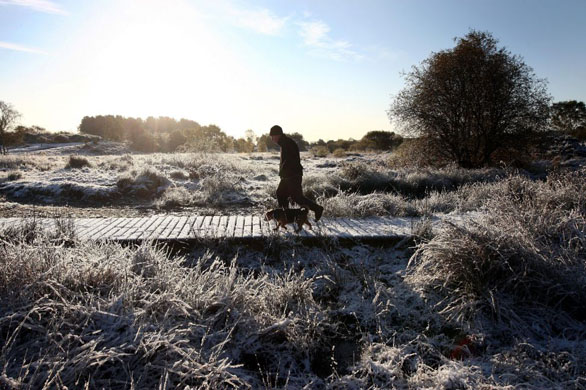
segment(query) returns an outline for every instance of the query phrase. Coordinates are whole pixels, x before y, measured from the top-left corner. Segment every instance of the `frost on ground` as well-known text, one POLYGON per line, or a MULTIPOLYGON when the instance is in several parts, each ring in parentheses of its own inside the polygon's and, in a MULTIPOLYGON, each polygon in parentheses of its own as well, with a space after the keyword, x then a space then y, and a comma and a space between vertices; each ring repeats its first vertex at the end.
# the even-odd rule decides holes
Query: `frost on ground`
POLYGON ((32 219, 24 226, 3 231, 0 243, 0 386, 27 388, 138 388, 419 389, 578 389, 586 387, 586 349, 584 315, 586 311, 586 177, 584 171, 536 181, 513 176, 494 184, 483 206, 492 210, 488 217, 415 237, 414 243, 371 246, 327 240, 312 245, 293 239, 276 238, 239 247, 227 242, 201 242, 190 248, 163 248, 147 242, 137 247, 79 241, 67 222, 58 222, 54 231, 44 233, 32 219))
MULTIPOLYGON (((62 214, 91 216, 90 207, 98 214, 103 214, 103 207, 118 209, 113 216, 134 216, 136 212, 173 212, 179 214, 207 213, 218 214, 259 214, 276 206, 275 193, 279 181, 278 174, 279 157, 277 153, 233 154, 124 154, 121 144, 105 143, 96 145, 65 145, 32 153, 25 153, 25 149, 0 157, 0 196, 10 204, 1 204, 0 215, 10 216, 31 214, 30 206, 35 205, 35 211, 40 213, 53 207, 70 207, 62 214), (101 153, 93 149, 103 148, 101 153)), ((490 191, 490 186, 512 175, 525 177, 540 176, 529 172, 498 169, 465 170, 453 167, 438 169, 392 169, 389 154, 367 154, 325 158, 318 158, 302 152, 302 163, 304 167, 304 192, 324 206, 328 216, 363 217, 377 215, 404 217, 466 212, 476 210, 490 191)))

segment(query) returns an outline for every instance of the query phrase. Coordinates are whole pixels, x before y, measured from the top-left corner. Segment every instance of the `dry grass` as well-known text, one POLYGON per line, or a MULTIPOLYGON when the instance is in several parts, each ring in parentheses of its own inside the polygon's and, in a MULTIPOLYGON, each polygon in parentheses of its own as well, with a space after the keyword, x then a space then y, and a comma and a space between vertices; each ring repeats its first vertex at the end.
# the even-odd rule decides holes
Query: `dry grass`
MULTIPOLYGON (((209 389, 244 388, 292 389, 311 388, 377 389, 462 388, 508 389, 516 386, 562 388, 579 387, 586 368, 581 362, 586 354, 586 342, 552 338, 543 332, 544 343, 511 340, 503 344, 491 323, 475 328, 456 328, 423 297, 402 279, 407 258, 397 250, 356 245, 346 249, 329 240, 313 248, 278 239, 265 242, 262 250, 215 244, 213 253, 202 243, 185 255, 177 255, 162 247, 147 243, 137 247, 78 241, 67 219, 57 223, 57 230, 45 231, 32 219, 25 225, 1 234, 0 247, 0 386, 19 388, 86 388, 90 389, 195 388, 209 389)), ((563 186, 554 190, 563 199, 582 187, 563 186)))
MULTIPOLYGON (((0 298, 0 334, 4 340, 0 355, 4 382, 27 388, 188 388, 249 388, 260 381, 243 370, 243 366, 255 373, 261 365, 265 373, 280 372, 287 366, 289 377, 297 375, 304 357, 316 350, 324 331, 331 327, 311 297, 312 280, 292 272, 272 276, 266 273, 255 275, 237 270, 235 260, 228 264, 207 254, 192 260, 188 268, 183 257, 171 257, 165 250, 146 244, 137 248, 124 248, 114 244, 77 243, 73 246, 61 246, 36 226, 29 225, 0 241, 0 298)), ((273 374, 268 380, 278 380, 273 374)))
POLYGON ((80 156, 71 155, 69 158, 68 162, 65 167, 67 169, 78 169, 86 167, 90 167, 92 166, 88 159, 86 157, 80 156))
POLYGON ((26 170, 33 169, 41 171, 46 171, 57 168, 57 159, 39 155, 0 155, 0 169, 17 170, 26 170))
POLYGON ((401 217, 410 216, 416 216, 420 215, 417 209, 406 199, 400 195, 380 193, 375 193, 367 195, 354 194, 341 191, 334 197, 323 197, 318 199, 318 203, 324 207, 324 214, 330 217, 362 217, 382 215, 388 215, 401 217))
POLYGON ((156 207, 164 209, 170 209, 189 206, 194 204, 195 200, 193 194, 189 191, 183 187, 168 187, 159 198, 155 200, 156 207))
POLYGON ((518 177, 511 177, 495 186, 484 206, 490 211, 484 220, 464 228, 454 226, 441 232, 428 243, 422 245, 412 259, 411 281, 424 288, 438 290, 447 297, 441 304, 443 311, 460 322, 472 321, 482 312, 525 333, 527 324, 531 323, 550 328, 567 315, 581 320, 586 310, 586 198, 586 181, 583 173, 551 176, 546 182, 534 182, 518 177), (550 313, 546 318, 540 314, 545 309, 550 313))
POLYGON ((120 177, 116 184, 120 193, 128 193, 131 195, 141 198, 147 198, 151 199, 162 194, 165 189, 170 185, 170 181, 160 172, 153 168, 146 168, 141 171, 133 171, 120 177))
POLYGON ((335 187, 339 187, 344 190, 366 194, 374 192, 394 192, 409 197, 423 197, 432 192, 440 192, 453 191, 464 185, 474 183, 487 183, 497 181, 508 175, 505 171, 496 169, 488 169, 468 170, 451 166, 439 169, 428 168, 424 169, 406 169, 392 170, 381 164, 377 165, 360 162, 358 163, 347 163, 343 164, 338 175, 333 176, 330 180, 335 187))

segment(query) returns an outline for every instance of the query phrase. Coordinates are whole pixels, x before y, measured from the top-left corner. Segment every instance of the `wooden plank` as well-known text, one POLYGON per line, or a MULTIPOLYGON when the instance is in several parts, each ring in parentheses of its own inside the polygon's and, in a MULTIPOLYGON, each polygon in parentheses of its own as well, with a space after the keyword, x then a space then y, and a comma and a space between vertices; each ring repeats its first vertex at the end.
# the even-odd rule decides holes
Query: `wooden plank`
MULTIPOLYGON (((287 229, 274 233, 275 222, 265 221, 258 215, 236 216, 175 216, 155 215, 157 216, 134 218, 89 218, 71 219, 77 235, 80 239, 112 240, 155 239, 185 239, 191 236, 228 238, 233 237, 255 237, 270 236, 274 234, 283 234, 287 236, 295 236, 296 224, 289 224, 287 229)), ((312 222, 313 230, 309 230, 308 226, 304 225, 299 235, 303 237, 311 237, 325 235, 336 236, 344 238, 380 237, 391 236, 404 236, 412 234, 413 227, 420 219, 406 218, 380 217, 356 218, 324 218, 318 223, 312 222)), ((0 218, 0 227, 13 226, 23 224, 27 221, 35 221, 39 226, 55 228, 57 219, 51 218, 0 218)), ((67 223, 68 218, 62 220, 67 223)))
POLYGON ((252 235, 252 216, 250 215, 246 215, 245 217, 244 226, 243 237, 251 237, 252 235))
POLYGON ((96 228, 86 233, 83 238, 90 240, 94 240, 100 238, 102 232, 110 228, 111 225, 116 223, 117 219, 118 218, 113 218, 109 217, 100 222, 102 223, 97 224, 96 228))
POLYGON ((319 223, 318 228, 320 233, 325 236, 330 236, 336 234, 337 234, 337 228, 332 225, 332 220, 334 219, 328 218, 322 218, 319 223))
POLYGON ((234 237, 237 238, 242 238, 244 233, 244 229, 245 217, 243 216, 237 216, 236 224, 235 226, 234 237))
POLYGON ((182 230, 187 221, 188 217, 186 216, 180 216, 176 225, 172 232, 169 234, 168 239, 177 239, 177 238, 182 230))
POLYGON ((367 223, 365 223, 365 219, 363 218, 359 219, 353 218, 346 218, 345 221, 355 228, 363 232, 364 232, 365 237, 374 237, 377 233, 376 229, 372 227, 367 223))
POLYGON ((75 232, 77 237, 79 237, 98 223, 99 218, 84 218, 79 221, 80 222, 76 221, 75 224, 75 232))
POLYGON ((127 226, 128 226, 132 223, 134 218, 120 218, 124 220, 123 221, 122 223, 117 225, 113 230, 108 233, 108 238, 112 240, 117 240, 120 233, 121 232, 126 231, 127 226))
POLYGON ((220 238, 225 238, 226 236, 226 231, 228 219, 228 216, 221 216, 220 218, 219 225, 217 231, 216 236, 220 238))
POLYGON ((54 228, 54 221, 47 218, 35 218, 37 225, 38 226, 44 230, 53 230, 54 228))
POLYGON ((163 231, 160 232, 158 238, 161 239, 168 239, 169 236, 175 228, 179 221, 179 217, 173 216, 169 216, 169 222, 163 231))
POLYGON ((362 219, 357 219, 345 218, 345 221, 355 229, 361 231, 365 237, 372 237, 376 234, 376 230, 372 230, 368 228, 366 224, 364 224, 362 219))
POLYGON ((209 216, 205 216, 203 220, 201 225, 198 230, 198 237, 203 238, 207 237, 209 227, 213 217, 208 215, 209 216))
POLYGON ((101 233, 102 239, 112 239, 119 230, 123 227, 129 222, 129 218, 117 218, 117 223, 112 224, 110 229, 106 230, 105 230, 101 233))
POLYGON ((200 234, 199 230, 205 219, 205 216, 197 216, 190 231, 190 236, 191 238, 195 238, 200 237, 200 234))
POLYGON ((368 237, 369 235, 368 233, 359 227, 355 225, 352 221, 346 218, 342 218, 338 219, 339 222, 347 227, 348 231, 352 236, 357 237, 368 237))
POLYGON ((190 236, 190 232, 192 228, 194 221, 195 223, 196 217, 194 216, 189 216, 183 225, 181 232, 178 234, 177 239, 185 239, 189 237, 190 236))
POLYGON ((134 230, 135 226, 140 223, 141 223, 143 218, 130 218, 130 221, 113 236, 113 239, 122 240, 127 240, 130 235, 134 230))
POLYGON ((336 219, 330 219, 325 227, 326 227, 329 235, 341 237, 346 238, 351 238, 352 236, 347 230, 346 226, 342 224, 336 219))
POLYGON ((146 238, 147 236, 148 238, 147 233, 153 224, 157 222, 158 218, 159 217, 155 215, 151 215, 137 227, 137 229, 129 235, 128 239, 131 240, 141 240, 146 238))
POLYGON ((78 238, 83 239, 90 237, 97 230, 104 226, 107 222, 113 218, 106 218, 104 219, 100 218, 96 218, 94 223, 88 228, 83 231, 83 232, 79 233, 78 238))
POLYGON ((266 237, 270 237, 273 233, 274 226, 271 225, 270 221, 267 221, 263 218, 262 217, 260 221, 261 225, 261 231, 263 236, 266 237))
POLYGON ((188 217, 186 216, 178 216, 178 221, 174 228, 171 232, 167 238, 170 239, 177 239, 187 221, 188 217))
POLYGON ((260 222, 260 218, 257 216, 253 216, 252 219, 252 237, 262 237, 262 234, 260 222))
POLYGON ((123 218, 114 218, 110 224, 103 229, 98 232, 96 232, 92 235, 91 239, 103 240, 107 240, 112 232, 117 230, 117 227, 125 223, 127 219, 123 218))
POLYGON ((165 219, 165 215, 154 215, 152 216, 153 220, 149 225, 142 233, 138 238, 140 240, 149 240, 157 228, 163 223, 165 219))
POLYGON ((174 220, 174 217, 170 216, 163 216, 163 218, 160 224, 152 231, 151 235, 149 235, 148 239, 157 240, 161 238, 161 235, 172 221, 174 220))
POLYGON ((236 224, 237 216, 232 215, 228 217, 227 226, 225 230, 225 236, 226 238, 230 238, 234 237, 234 232, 236 224))
POLYGON ((385 230, 387 230, 387 226, 388 222, 384 219, 379 217, 370 217, 364 219, 360 221, 361 227, 368 231, 372 237, 378 237, 386 235, 385 230))
POLYGON ((360 232, 356 231, 349 226, 344 220, 343 218, 337 218, 336 221, 337 224, 341 226, 341 228, 347 232, 352 237, 357 237, 361 235, 360 232))
POLYGON ((213 238, 217 237, 217 233, 219 225, 220 217, 220 216, 215 215, 217 216, 212 216, 210 223, 206 232, 206 237, 209 238, 213 238))
POLYGON ((132 223, 126 226, 126 228, 118 233, 118 239, 125 240, 130 240, 130 238, 137 230, 141 229, 141 227, 147 220, 148 222, 148 217, 136 217, 135 219, 134 217, 132 223))
POLYGON ((126 236, 126 232, 128 232, 137 221, 140 218, 128 218, 126 223, 124 225, 118 226, 118 230, 111 234, 111 239, 115 240, 119 240, 126 236))

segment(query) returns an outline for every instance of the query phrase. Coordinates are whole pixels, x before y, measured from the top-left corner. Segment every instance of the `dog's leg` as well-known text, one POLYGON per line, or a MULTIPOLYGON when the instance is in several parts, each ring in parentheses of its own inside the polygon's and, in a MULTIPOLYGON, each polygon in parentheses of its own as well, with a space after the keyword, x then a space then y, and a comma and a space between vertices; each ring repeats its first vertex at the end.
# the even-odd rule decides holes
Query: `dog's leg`
POLYGON ((306 220, 305 223, 306 224, 310 227, 308 228, 312 230, 312 226, 308 220, 306 220))

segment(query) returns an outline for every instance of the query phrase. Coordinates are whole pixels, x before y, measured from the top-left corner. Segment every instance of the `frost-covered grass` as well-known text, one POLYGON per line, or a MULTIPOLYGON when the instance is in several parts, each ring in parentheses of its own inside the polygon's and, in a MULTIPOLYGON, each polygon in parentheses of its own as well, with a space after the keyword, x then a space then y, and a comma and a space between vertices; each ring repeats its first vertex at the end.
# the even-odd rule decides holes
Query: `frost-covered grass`
POLYGON ((380 162, 376 163, 353 162, 342 164, 337 174, 331 178, 332 184, 345 190, 365 194, 376 192, 394 192, 409 197, 422 197, 431 192, 446 191, 452 191, 466 184, 480 182, 484 183, 496 181, 506 175, 505 171, 493 168, 487 169, 470 170, 454 167, 435 169, 428 168, 424 169, 406 168, 394 170, 380 162))
MULTIPOLYGON (((29 204, 62 205, 99 208, 103 206, 123 208, 132 205, 148 208, 172 210, 184 213, 236 210, 240 213, 257 214, 277 206, 275 193, 279 180, 278 173, 279 153, 232 154, 178 153, 173 154, 67 155, 17 155, 0 158, 0 192, 8 201, 29 204), (73 161, 77 169, 63 169, 73 161)), ((304 169, 303 190, 308 197, 315 199, 326 207, 326 216, 426 216, 447 213, 473 211, 482 208, 485 200, 502 179, 513 176, 527 177, 528 173, 494 168, 474 170, 446 167, 439 169, 394 168, 389 165, 387 154, 353 154, 341 157, 315 158, 309 153, 302 153, 304 169)))
POLYGON ((119 156, 36 156, 22 155, 6 158, 0 161, 6 173, 5 179, 0 182, 0 192, 10 200, 44 204, 76 204, 81 201, 84 206, 98 207, 102 204, 125 204, 132 203, 156 207, 222 207, 226 205, 242 206, 253 204, 253 198, 257 198, 256 202, 263 203, 268 196, 261 186, 273 172, 268 168, 262 167, 263 161, 258 162, 243 156, 190 154, 162 155, 126 155, 119 156))
MULTIPOLYGON (((561 315, 557 306, 534 307, 521 300, 514 310, 525 315, 533 311, 543 317, 524 331, 510 321, 452 316, 443 303, 457 301, 459 294, 441 289, 429 292, 423 281, 430 271, 415 266, 405 273, 411 249, 361 245, 343 246, 335 241, 324 241, 315 247, 277 238, 252 247, 235 247, 226 242, 209 246, 204 242, 179 253, 147 242, 137 247, 79 241, 65 222, 54 232, 44 231, 32 220, 22 227, 3 232, 0 238, 0 386, 8 388, 101 388, 124 389, 161 388, 255 388, 436 389, 580 388, 585 373, 586 343, 580 335, 586 330, 583 324, 561 315), (557 321, 558 327, 542 325, 557 321)), ((519 293, 504 288, 498 298, 518 299, 519 293)))
POLYGON ((5 170, 29 170, 48 171, 56 168, 59 160, 59 158, 43 156, 44 155, 0 155, 0 169, 5 170))
POLYGON ((444 297, 440 305, 443 312, 460 322, 470 322, 487 315, 525 335, 536 333, 538 337, 545 333, 570 332, 578 326, 574 321, 585 320, 586 310, 586 176, 584 172, 562 175, 551 175, 546 182, 535 182, 514 176, 495 185, 484 206, 490 211, 482 220, 464 227, 453 226, 442 231, 429 242, 420 247, 412 260, 411 281, 427 290, 439 292, 444 297))

